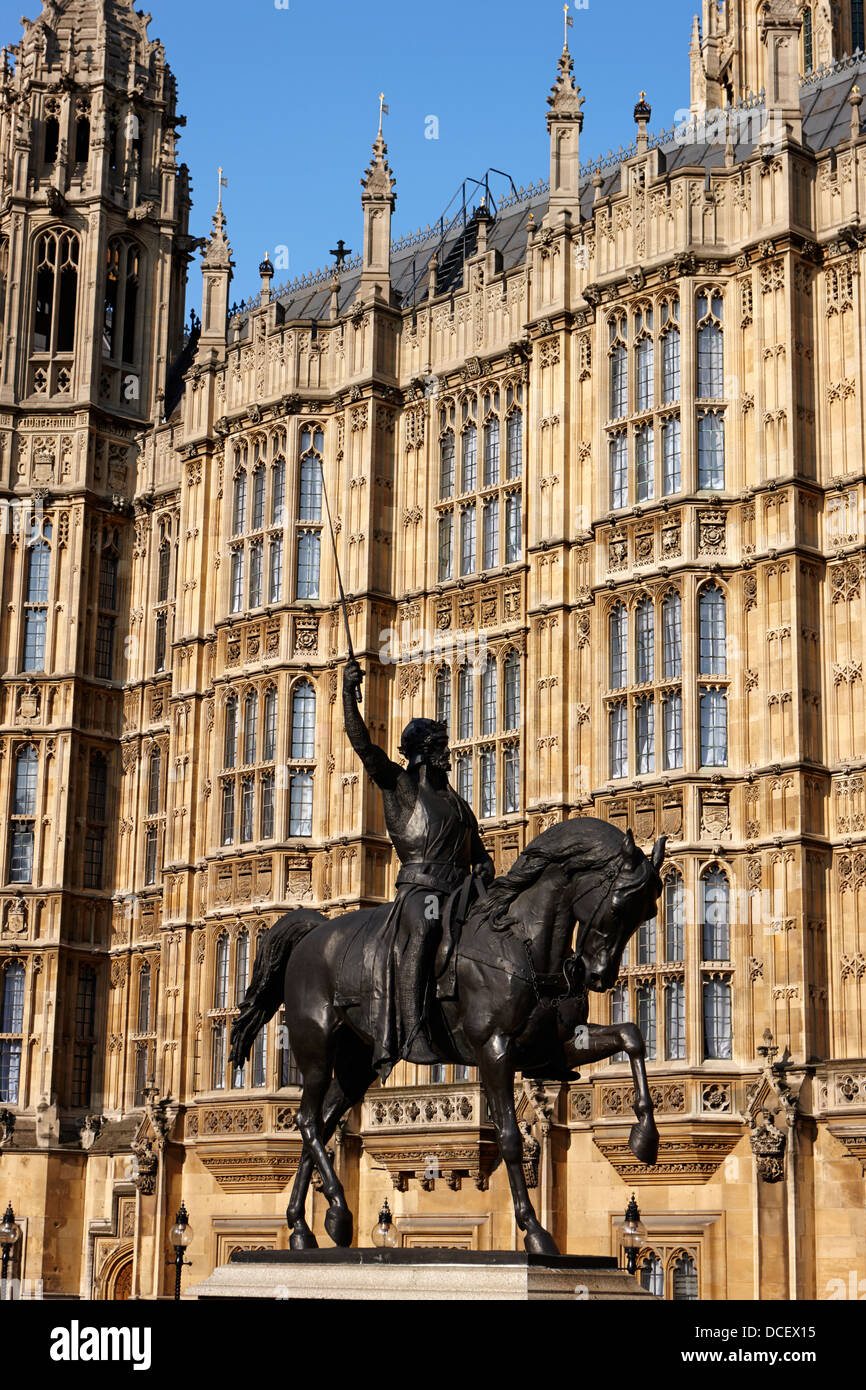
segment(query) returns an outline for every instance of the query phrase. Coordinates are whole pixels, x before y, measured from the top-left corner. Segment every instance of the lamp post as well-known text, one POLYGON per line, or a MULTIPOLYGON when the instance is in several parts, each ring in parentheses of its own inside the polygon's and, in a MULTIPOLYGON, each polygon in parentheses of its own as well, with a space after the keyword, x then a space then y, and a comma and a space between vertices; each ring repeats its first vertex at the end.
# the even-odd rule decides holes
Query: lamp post
POLYGON ((636 1275, 638 1251, 643 1243, 646 1233, 646 1229, 639 1216, 641 1215, 633 1192, 626 1209, 621 1238, 621 1242, 626 1254, 626 1264, 628 1272, 632 1276, 636 1275))
POLYGON ((0 1301, 6 1301, 8 1267, 13 1251, 21 1236, 21 1228, 16 1224, 13 1208, 9 1202, 0 1229, 0 1246, 2 1246, 2 1275, 0 1275, 0 1301))
POLYGON ((192 1263, 184 1259, 185 1251, 191 1242, 193 1233, 189 1224, 189 1216, 183 1201, 176 1217, 176 1221, 170 1233, 170 1240, 175 1252, 174 1260, 168 1259, 166 1263, 175 1265, 175 1278, 174 1301, 180 1301, 182 1272, 184 1266, 190 1267, 192 1263))
POLYGON ((386 1198, 380 1211, 377 1225, 372 1232, 372 1239, 375 1247, 390 1249, 397 1248, 399 1244, 399 1238, 393 1227, 393 1216, 386 1198))

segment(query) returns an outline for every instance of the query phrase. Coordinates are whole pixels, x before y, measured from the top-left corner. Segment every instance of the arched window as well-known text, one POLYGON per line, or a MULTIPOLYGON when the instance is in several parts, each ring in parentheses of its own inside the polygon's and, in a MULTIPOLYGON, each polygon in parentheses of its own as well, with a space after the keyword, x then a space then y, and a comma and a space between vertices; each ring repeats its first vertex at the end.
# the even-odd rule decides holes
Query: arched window
POLYGON ((38 752, 31 744, 19 749, 16 754, 14 797, 13 802, 13 816, 34 816, 36 812, 37 782, 38 774, 38 752))
POLYGON ((251 525, 253 530, 259 530, 264 527, 265 515, 266 482, 265 466, 261 463, 253 470, 253 494, 252 517, 251 525))
POLYGON ((493 818, 496 814, 496 751, 491 748, 485 748, 480 752, 479 765, 481 792, 481 800, 480 815, 482 819, 493 818))
POLYGON ((655 983, 646 982, 638 985, 636 993, 637 1011, 637 1023, 644 1040, 647 1059, 655 1060, 657 1047, 656 996, 655 983))
POLYGON ((676 679, 682 675, 682 607, 680 595, 675 592, 671 592, 664 596, 662 607, 662 669, 663 679, 676 679))
POLYGON ((147 815, 151 817, 159 815, 161 796, 161 785, 162 755, 159 747, 155 747, 151 752, 149 760, 147 806, 147 815))
POLYGON ((472 738, 474 730, 474 685, 472 668, 468 665, 464 665, 459 671, 458 680, 458 736, 461 741, 472 738))
POLYGON ((675 417, 664 421, 662 428, 663 466, 663 496, 669 496, 680 491, 682 486, 681 445, 681 425, 679 417, 675 417))
POLYGON ((494 416, 487 420, 484 427, 484 486, 490 486, 497 484, 500 478, 500 420, 494 416))
POLYGON ((216 941, 214 984, 214 1008, 223 1009, 228 1007, 229 989, 229 938, 227 932, 222 932, 216 941))
POLYGON ((651 500, 654 496, 654 442, 655 438, 653 424, 647 423, 639 427, 635 433, 636 496, 638 502, 651 500))
POLYGON ((297 596, 299 600, 317 599, 319 595, 321 550, 321 539, 319 531, 300 531, 298 535, 298 565, 297 596))
POLYGON ((107 255, 103 336, 103 354, 106 358, 132 365, 138 360, 137 333, 138 305, 141 278, 141 251, 136 243, 122 238, 113 238, 108 244, 107 255))
POLYGON ((684 753, 682 707, 682 694, 676 691, 665 692, 662 702, 664 748, 664 764, 666 771, 683 767, 684 753))
POLYGON ((610 646, 610 689, 619 689, 625 687, 628 682, 627 668, 628 664, 628 618, 625 606, 619 603, 612 609, 609 620, 610 646))
POLYGON ((656 964, 657 917, 645 921, 639 926, 637 936, 636 964, 640 965, 656 964))
POLYGON ((475 501, 461 507, 460 562, 460 572, 462 576, 475 572, 477 563, 477 509, 475 501))
POLYGON ((20 1074, 23 1033, 25 967, 21 962, 13 961, 0 974, 0 1035, 0 1092, 0 1103, 17 1105, 19 1101, 20 1074))
POLYGON ((520 660, 518 653, 512 649, 507 655, 503 664, 504 690, 504 725, 506 732, 520 728, 521 712, 521 683, 520 660))
POLYGON ((96 1037, 95 1015, 96 995, 96 972, 91 966, 81 965, 78 972, 78 984, 75 1013, 75 1033, 73 1049, 70 1101, 73 1106, 82 1107, 89 1105, 91 1097, 92 1066, 96 1037))
POLYGON ((276 757, 277 735, 278 701, 277 690, 271 686, 266 692, 264 702, 264 728, 263 761, 268 762, 274 761, 276 757))
POLYGON ((643 306, 636 311, 634 324, 636 341, 635 350, 636 392, 636 408, 638 412, 652 410, 654 402, 654 368, 653 311, 650 306, 643 306))
POLYGON ((494 660, 488 658, 481 676, 481 736, 487 736, 495 733, 497 726, 497 711, 498 677, 497 667, 494 660))
POLYGON ((477 488, 477 426, 471 422, 466 428, 462 437, 462 472, 461 491, 465 493, 473 491, 477 488))
POLYGON ((653 697, 647 696, 637 700, 635 704, 635 725, 636 771, 640 776, 655 772, 655 703, 653 697))
POLYGON ((521 476, 523 467, 523 414, 521 409, 515 407, 508 416, 507 423, 507 461, 506 476, 510 480, 521 476))
POLYGON ((808 73, 813 70, 814 64, 813 17, 811 6, 806 6, 803 12, 803 56, 804 72, 808 73))
POLYGON ((236 474, 234 481, 232 534, 237 535, 243 534, 246 528, 247 480, 247 473, 242 470, 236 474))
POLYGON ((700 635, 699 656, 699 671, 701 675, 726 674, 726 601, 724 593, 718 585, 713 584, 702 588, 699 598, 699 631, 700 635))
POLYGON ((285 486, 286 468, 285 461, 282 456, 278 456, 272 465, 271 506, 271 524, 275 526, 282 526, 285 518, 285 486))
POLYGON ((685 903, 684 894, 684 884, 682 876, 678 871, 674 871, 665 878, 664 893, 665 935, 665 959, 669 962, 681 962, 684 956, 685 903))
POLYGON ((436 719, 444 724, 450 733, 451 713, 451 672, 450 667, 444 666, 437 672, 435 689, 436 709, 436 719))
POLYGON ((728 878, 723 869, 716 868, 705 871, 701 879, 702 956, 705 961, 730 960, 730 899, 728 878))
POLYGON ((667 1060, 683 1060, 686 1055, 686 1033, 685 988, 683 979, 668 979, 664 981, 665 997, 665 1030, 666 1040, 665 1055, 667 1060))
POLYGON ((24 611, 24 638, 23 671, 44 670, 49 594, 49 582, 51 562, 51 546, 45 538, 33 543, 27 551, 24 611))
POLYGON ((442 436, 440 442, 440 476, 439 495, 441 501, 453 497, 455 484, 455 451, 454 432, 449 429, 442 436))
POLYGON ((250 941, 249 934, 246 929, 242 929, 238 934, 236 945, 235 1001, 240 1006, 248 987, 249 981, 250 951, 250 941))
POLYGON ((319 521, 322 517, 322 471, 319 457, 315 453, 306 455, 301 459, 299 521, 319 521))
POLYGON ((648 596, 638 603, 636 610, 636 682, 646 683, 654 681, 654 657, 655 651, 654 628, 654 611, 653 602, 648 596))
POLYGON ((312 835, 313 795, 313 779, 310 773, 298 773, 292 779, 290 797, 290 823, 289 832, 291 836, 308 837, 312 835))
POLYGON ((617 779, 628 775, 628 712, 626 700, 620 700, 610 706, 609 714, 610 778, 617 779))
POLYGON ((664 1268, 661 1260, 655 1252, 650 1250, 642 1253, 639 1268, 639 1280, 641 1287, 649 1293, 659 1298, 664 1298, 664 1268))
POLYGON ((255 763, 257 750, 259 705, 257 692, 250 691, 245 698, 244 707, 244 765, 251 765, 255 763))
POLYGON ((79 241, 74 233, 54 228, 41 234, 37 240, 35 250, 35 294, 33 348, 36 353, 70 353, 74 352, 79 262, 79 241))
POLYGON ((697 1268, 694 1260, 688 1254, 683 1254, 675 1260, 673 1267, 672 1282, 672 1298, 677 1301, 698 1301, 698 1281, 697 1268))
POLYGON ((107 761, 104 755, 98 752, 91 755, 89 771, 87 806, 87 828, 85 837, 83 887, 98 890, 103 887, 103 864, 107 814, 107 761))
POLYGON ((471 752, 457 756, 456 762, 457 775, 456 782, 458 793, 471 807, 473 803, 474 789, 473 760, 471 752))
POLYGON ((224 750, 223 767, 232 768, 236 766, 237 758, 238 718, 238 704, 237 697, 232 694, 226 702, 225 713, 224 750))
POLYGON ((158 561, 157 590, 157 603, 163 603, 168 600, 169 592, 171 554, 169 541, 164 539, 159 548, 158 561))
POLYGON ((59 107, 56 100, 50 99, 46 105, 46 114, 44 122, 44 163, 48 166, 53 166, 57 159, 59 151, 60 135, 59 107))
POLYGON ((495 568, 499 565, 500 509, 498 496, 485 499, 482 508, 482 568, 486 570, 495 568))
POLYGON ((627 342, 627 322, 625 314, 610 318, 609 325, 609 418, 613 420, 625 417, 628 413, 628 365, 627 342))
POLYGON ((717 410, 698 412, 698 487, 703 490, 720 491, 725 487, 725 423, 724 412, 717 410))
POLYGON ((75 164, 79 166, 88 164, 89 159, 91 130, 90 125, 89 111, 83 104, 79 104, 75 127, 75 164))
POLYGON ((620 430, 610 436, 609 443, 610 485, 610 506, 613 511, 628 506, 628 443, 626 430, 620 430))
POLYGON ((453 512, 449 511, 438 517, 437 536, 437 574, 438 582, 444 582, 453 579, 454 523, 453 512))
POLYGON ((662 357, 662 398, 665 405, 680 400, 681 388, 681 363, 679 317, 679 299, 662 302, 661 311, 662 357))
POLYGON ((136 1031, 146 1033, 151 1031, 151 965, 145 962, 141 967, 138 979, 138 997, 136 1031))
POLYGON ((292 745, 291 758, 301 760, 312 760, 315 756, 316 692, 311 682, 302 679, 295 687, 292 696, 292 745))
POLYGON ((697 332, 698 400, 718 400, 724 397, 723 299, 718 290, 703 290, 697 296, 697 332))

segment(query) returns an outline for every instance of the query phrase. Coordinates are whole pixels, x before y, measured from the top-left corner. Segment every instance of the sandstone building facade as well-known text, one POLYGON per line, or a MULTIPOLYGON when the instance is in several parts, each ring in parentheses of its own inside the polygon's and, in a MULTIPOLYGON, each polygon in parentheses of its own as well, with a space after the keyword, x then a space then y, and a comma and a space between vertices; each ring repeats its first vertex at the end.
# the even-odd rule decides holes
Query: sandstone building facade
MULTIPOLYGON (((372 732, 393 753, 408 718, 433 711, 450 723, 458 789, 472 802, 500 871, 538 831, 568 816, 597 815, 669 844, 660 914, 632 940, 616 992, 593 1003, 596 1021, 632 1016, 644 1031, 662 1141, 657 1166, 638 1168, 627 1149, 632 1084, 624 1060, 597 1065, 569 1086, 526 1082, 520 1100, 527 1168, 541 1214, 566 1250, 610 1254, 633 1186, 648 1230, 641 1278, 665 1298, 849 1298, 866 1288, 866 790, 863 323, 865 169, 863 0, 706 4, 692 35, 690 117, 657 136, 641 93, 632 148, 580 164, 584 106, 566 48, 547 104, 550 178, 527 190, 480 186, 454 219, 392 242, 395 185, 380 124, 363 181, 361 255, 277 290, 267 257, 256 295, 232 305, 233 260, 222 205, 205 244, 189 236, 189 172, 178 162, 176 88, 163 51, 128 0, 56 0, 4 54, 0 79, 0 487, 4 505, 0 689, 0 1201, 12 1201, 23 1232, 16 1273, 50 1293, 102 1298, 163 1296, 167 1234, 182 1199, 191 1213, 196 1277, 240 1247, 283 1247, 286 1191, 298 1159, 296 1074, 275 1018, 241 1074, 227 1067, 227 1034, 262 932, 291 905, 316 903, 329 913, 391 897, 395 870, 377 798, 343 736, 338 689, 346 649, 321 481, 323 466, 372 732), (184 329, 187 267, 202 245, 202 314, 184 329)), ((336 1160, 365 1241, 386 1194, 405 1245, 512 1246, 518 1237, 484 1101, 472 1070, 400 1066, 336 1135, 336 1160)))

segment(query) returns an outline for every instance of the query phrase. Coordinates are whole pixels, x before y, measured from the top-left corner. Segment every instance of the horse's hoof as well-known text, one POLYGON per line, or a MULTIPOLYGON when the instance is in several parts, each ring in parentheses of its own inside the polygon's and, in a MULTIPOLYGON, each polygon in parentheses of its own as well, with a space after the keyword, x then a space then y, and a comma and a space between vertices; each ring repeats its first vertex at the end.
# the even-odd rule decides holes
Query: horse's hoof
POLYGON ((654 1122, 645 1118, 632 1126, 628 1141, 629 1147, 638 1160, 649 1167, 657 1162, 659 1143, 659 1134, 654 1122))
POLYGON ((352 1213, 345 1207, 330 1206, 324 1220, 325 1230, 336 1246, 346 1248, 351 1247, 353 1232, 353 1220, 352 1213))
POLYGON ((544 1256, 559 1256, 560 1252, 551 1234, 541 1227, 536 1230, 527 1233, 524 1238, 524 1246, 527 1253, 544 1256))
POLYGON ((301 1224, 292 1229, 289 1245, 291 1250, 298 1251, 318 1248, 318 1243, 316 1237, 306 1224, 301 1224))

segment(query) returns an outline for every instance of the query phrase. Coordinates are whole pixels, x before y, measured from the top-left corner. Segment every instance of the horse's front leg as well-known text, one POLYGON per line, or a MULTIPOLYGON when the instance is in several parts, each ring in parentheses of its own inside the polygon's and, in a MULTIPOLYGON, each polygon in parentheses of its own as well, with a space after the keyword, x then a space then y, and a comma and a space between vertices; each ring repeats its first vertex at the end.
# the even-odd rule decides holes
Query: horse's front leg
POLYGON ((634 1111, 638 1121, 630 1131, 629 1146, 637 1158, 646 1165, 655 1164, 658 1154, 659 1139, 645 1065, 645 1043, 639 1028, 633 1022, 608 1025, 584 1025, 577 1028, 573 1037, 563 1047, 569 1067, 575 1067, 609 1057, 620 1051, 625 1051, 629 1059, 635 1090, 634 1111))
POLYGON ((495 1035, 486 1042, 478 1056, 478 1065, 497 1134, 499 1149, 507 1170, 517 1224, 525 1232, 524 1247, 530 1253, 544 1255, 559 1255, 559 1250, 552 1236, 539 1222, 528 1194, 523 1167, 523 1140, 519 1130, 514 1103, 514 1088, 515 1068, 510 1057, 507 1039, 502 1035, 495 1035))

